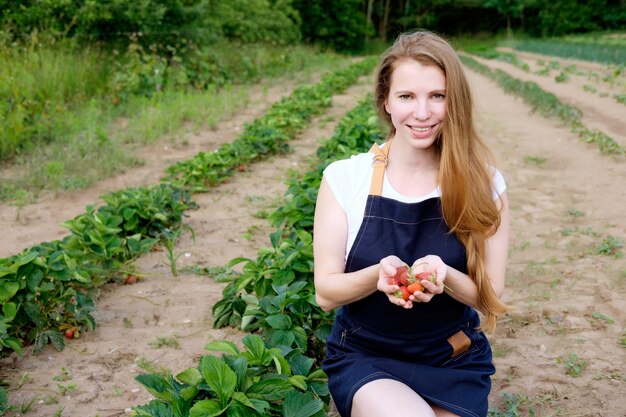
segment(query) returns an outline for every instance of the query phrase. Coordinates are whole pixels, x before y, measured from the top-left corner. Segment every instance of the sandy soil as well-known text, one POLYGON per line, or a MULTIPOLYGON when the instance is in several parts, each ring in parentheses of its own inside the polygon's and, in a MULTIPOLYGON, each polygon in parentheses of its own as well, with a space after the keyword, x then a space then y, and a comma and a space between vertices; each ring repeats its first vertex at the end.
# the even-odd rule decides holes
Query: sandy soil
MULTIPOLYGON (((497 371, 493 379, 492 407, 505 407, 503 395, 517 395, 515 402, 524 407, 532 406, 535 416, 581 416, 626 417, 626 300, 626 265, 623 258, 599 254, 602 242, 610 249, 626 239, 626 215, 625 160, 602 156, 594 145, 581 143, 566 127, 531 113, 521 100, 505 94, 489 80, 468 71, 477 102, 477 119, 481 131, 498 157, 498 165, 507 181, 512 217, 512 238, 505 300, 514 309, 501 319, 497 332, 491 335, 497 371)), ((137 266, 146 275, 136 286, 108 285, 97 305, 97 329, 74 341, 61 353, 48 346, 40 355, 12 356, 1 361, 0 378, 9 382, 9 403, 18 407, 36 398, 26 416, 70 416, 125 416, 131 406, 145 403, 152 398, 133 378, 148 366, 171 369, 175 373, 197 364, 207 341, 223 339, 239 342, 244 334, 232 329, 212 330, 211 307, 220 299, 223 286, 210 278, 186 274, 173 277, 164 252, 154 252, 140 259, 137 266), (159 338, 174 338, 180 346, 155 348, 159 338)), ((253 215, 260 209, 270 209, 285 189, 283 182, 287 168, 300 168, 317 147, 320 139, 330 137, 336 121, 371 89, 371 80, 367 79, 335 98, 333 107, 292 143, 295 153, 255 164, 212 192, 196 196, 201 209, 191 212, 187 224, 195 230, 196 240, 185 234, 176 249, 180 255, 179 267, 197 264, 204 267, 221 266, 237 256, 255 257, 259 247, 267 244, 268 224, 253 215)), ((33 244, 65 236, 58 223, 82 212, 86 203, 96 201, 105 191, 157 181, 173 156, 161 146, 144 150, 151 169, 130 172, 76 195, 58 196, 23 210, 22 222, 15 222, 11 207, 0 207, 0 222, 5 236, 0 245, 0 256, 7 256, 33 244)), ((258 103, 220 124, 216 132, 203 132, 196 137, 198 146, 216 146, 220 140, 234 140, 237 127, 263 113, 265 107, 287 89, 275 89, 268 94, 269 101, 258 103)), ((609 100, 588 103, 591 112, 607 118, 624 111, 624 105, 609 100)), ((529 415, 528 407, 520 415, 529 415)))

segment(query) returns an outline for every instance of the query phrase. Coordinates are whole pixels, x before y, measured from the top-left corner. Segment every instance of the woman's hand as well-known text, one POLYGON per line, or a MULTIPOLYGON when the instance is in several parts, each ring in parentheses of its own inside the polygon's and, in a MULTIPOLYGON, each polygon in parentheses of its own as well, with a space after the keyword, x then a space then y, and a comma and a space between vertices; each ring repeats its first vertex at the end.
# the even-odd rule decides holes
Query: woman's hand
POLYGON ((437 278, 433 281, 424 279, 420 282, 424 286, 424 291, 417 291, 410 295, 409 300, 416 302, 429 302, 434 295, 443 293, 444 289, 444 283, 447 273, 447 266, 438 255, 428 255, 416 260, 411 267, 412 272, 415 274, 422 272, 428 272, 432 274, 437 278))
POLYGON ((382 259, 379 264, 379 278, 377 284, 377 289, 386 294, 392 303, 405 308, 412 308, 412 300, 405 300, 401 297, 397 297, 395 294, 399 289, 398 285, 389 284, 389 279, 393 277, 396 273, 396 268, 407 264, 393 254, 382 259))

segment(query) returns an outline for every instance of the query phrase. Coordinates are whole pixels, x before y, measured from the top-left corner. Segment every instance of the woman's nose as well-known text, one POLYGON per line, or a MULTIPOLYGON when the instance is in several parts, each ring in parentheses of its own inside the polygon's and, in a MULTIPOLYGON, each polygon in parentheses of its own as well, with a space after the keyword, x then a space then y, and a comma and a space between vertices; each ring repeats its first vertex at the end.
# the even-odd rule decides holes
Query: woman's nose
POLYGON ((421 121, 425 121, 429 119, 430 117, 431 112, 428 103, 425 101, 420 100, 416 100, 415 103, 415 107, 413 112, 413 116, 418 120, 421 121))

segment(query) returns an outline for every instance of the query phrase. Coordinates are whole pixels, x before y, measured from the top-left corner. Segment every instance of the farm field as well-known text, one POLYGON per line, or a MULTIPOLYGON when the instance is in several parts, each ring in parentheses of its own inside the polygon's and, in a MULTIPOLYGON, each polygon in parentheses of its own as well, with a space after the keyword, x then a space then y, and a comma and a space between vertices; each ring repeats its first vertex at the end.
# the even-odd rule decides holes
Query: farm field
MULTIPOLYGON (((492 394, 493 417, 505 416, 505 410, 521 409, 518 415, 624 417, 626 413, 626 265, 623 255, 626 232, 626 189, 622 183, 626 175, 625 155, 604 155, 594 143, 585 143, 559 120, 540 116, 519 98, 505 93, 495 82, 468 69, 476 101, 478 126, 498 158, 498 166, 507 180, 512 216, 512 235, 505 301, 514 309, 500 320, 497 331, 491 336, 497 369, 492 394)), ((260 247, 269 245, 270 226, 256 213, 273 209, 287 188, 284 182, 290 169, 304 169, 322 140, 330 137, 338 120, 371 92, 372 79, 363 76, 356 85, 333 97, 333 105, 292 142, 293 153, 252 164, 223 184, 193 197, 199 206, 183 221, 195 234, 183 232, 175 248, 180 275, 173 276, 167 251, 155 251, 141 257, 136 265, 141 277, 136 285, 107 284, 102 290, 95 315, 97 328, 68 343, 62 353, 49 346, 35 356, 28 347, 23 358, 14 354, 0 361, 0 378, 8 382, 9 403, 17 408, 6 415, 45 416, 121 416, 129 414, 131 407, 149 402, 153 397, 133 378, 138 374, 167 368, 176 373, 196 364, 208 342, 225 339, 238 344, 246 333, 229 328, 214 329, 211 308, 221 299, 224 286, 209 275, 236 257, 254 258, 260 247), (190 273, 185 267, 208 268, 209 276, 190 273)), ((190 146, 178 150, 162 144, 142 150, 147 164, 78 193, 53 195, 36 204, 22 208, 18 220, 15 206, 0 207, 0 224, 4 234, 0 247, 0 257, 10 256, 35 243, 61 238, 67 233, 59 224, 77 215, 106 192, 135 185, 155 183, 172 161, 189 158, 200 150, 210 150, 233 139, 245 122, 250 122, 295 86, 287 84, 256 92, 251 106, 220 123, 214 131, 199 133, 189 138, 190 146)), ((473 57, 479 62, 523 80, 532 81, 561 100, 582 110, 583 124, 611 136, 621 147, 626 146, 626 106, 612 98, 613 94, 624 94, 624 75, 611 85, 598 84, 606 96, 584 90, 583 76, 572 76, 567 84, 501 62, 473 57)), ((537 56, 526 54, 521 58, 533 69, 540 67, 537 56)))

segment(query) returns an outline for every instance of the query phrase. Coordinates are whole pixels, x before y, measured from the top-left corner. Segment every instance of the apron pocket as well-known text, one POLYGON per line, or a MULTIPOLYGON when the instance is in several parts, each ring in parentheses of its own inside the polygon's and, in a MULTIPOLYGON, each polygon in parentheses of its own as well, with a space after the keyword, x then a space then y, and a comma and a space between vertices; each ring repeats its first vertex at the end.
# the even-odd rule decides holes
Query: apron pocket
POLYGON ((458 357, 457 356, 467 351, 471 347, 472 343, 470 338, 461 330, 459 331, 447 339, 448 343, 452 346, 453 351, 450 358, 458 357))

